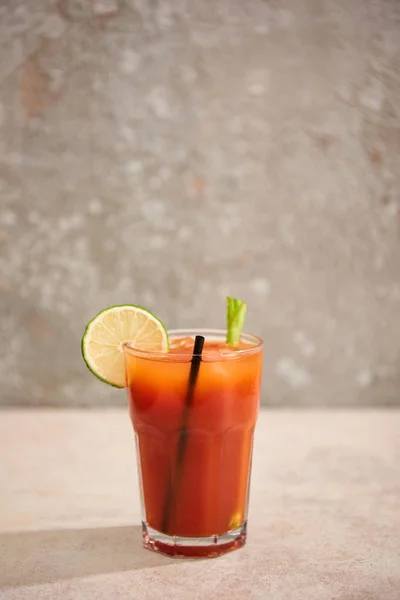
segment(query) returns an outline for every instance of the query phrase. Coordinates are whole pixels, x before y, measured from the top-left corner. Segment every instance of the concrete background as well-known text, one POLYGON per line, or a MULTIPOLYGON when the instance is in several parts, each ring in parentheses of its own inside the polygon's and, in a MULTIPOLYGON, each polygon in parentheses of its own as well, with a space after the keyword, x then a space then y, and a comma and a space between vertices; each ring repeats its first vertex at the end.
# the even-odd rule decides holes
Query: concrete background
POLYGON ((226 293, 248 300, 247 330, 266 338, 264 402, 274 405, 384 405, 400 403, 400 2, 396 0, 269 0, 120 0, 10 0, 0 3, 0 383, 2 405, 97 405, 125 403, 125 393, 106 388, 87 372, 80 356, 80 338, 86 321, 105 305, 128 302, 146 305, 170 326, 223 326, 226 293))

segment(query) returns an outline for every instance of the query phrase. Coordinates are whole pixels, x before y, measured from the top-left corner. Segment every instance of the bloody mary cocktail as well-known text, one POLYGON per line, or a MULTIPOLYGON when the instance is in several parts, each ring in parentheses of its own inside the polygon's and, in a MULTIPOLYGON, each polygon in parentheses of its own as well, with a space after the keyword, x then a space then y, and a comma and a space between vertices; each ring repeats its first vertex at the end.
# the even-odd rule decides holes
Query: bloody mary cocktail
POLYGON ((226 331, 169 331, 170 347, 168 352, 150 352, 136 349, 129 344, 125 344, 125 364, 130 413, 136 435, 143 509, 143 525, 145 545, 149 548, 174 555, 193 556, 215 556, 245 544, 250 473, 254 429, 258 412, 262 366, 262 341, 254 336, 242 335, 235 347, 226 344, 226 331), (189 410, 186 404, 194 338, 198 333, 206 338, 189 410))

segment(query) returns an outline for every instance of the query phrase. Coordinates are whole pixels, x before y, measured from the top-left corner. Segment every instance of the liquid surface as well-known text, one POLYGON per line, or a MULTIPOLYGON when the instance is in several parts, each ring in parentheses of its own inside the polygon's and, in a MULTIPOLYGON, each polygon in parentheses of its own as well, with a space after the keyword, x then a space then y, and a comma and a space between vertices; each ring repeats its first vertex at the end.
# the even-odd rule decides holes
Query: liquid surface
MULTIPOLYGON (((206 339, 203 348, 202 355, 203 359, 212 358, 216 359, 220 356, 236 356, 238 351, 251 349, 255 345, 242 340, 240 340, 238 344, 234 346, 227 344, 224 342, 217 339, 206 339)), ((194 338, 189 336, 188 337, 174 338, 170 339, 170 347, 169 352, 172 354, 190 354, 193 352, 194 342, 194 338)))
MULTIPOLYGON (((150 359, 127 354, 126 359, 130 412, 137 439, 145 517, 150 526, 169 535, 192 536, 206 536, 224 533, 241 525, 246 518, 249 475, 254 429, 258 410, 261 375, 262 352, 242 353, 220 341, 206 339, 193 396, 188 400, 188 385, 191 365, 190 356, 194 342, 193 338, 172 339, 169 361, 150 359), (179 358, 190 355, 183 361, 179 358)), ((252 348, 250 344, 243 342, 238 346, 239 350, 252 348)))

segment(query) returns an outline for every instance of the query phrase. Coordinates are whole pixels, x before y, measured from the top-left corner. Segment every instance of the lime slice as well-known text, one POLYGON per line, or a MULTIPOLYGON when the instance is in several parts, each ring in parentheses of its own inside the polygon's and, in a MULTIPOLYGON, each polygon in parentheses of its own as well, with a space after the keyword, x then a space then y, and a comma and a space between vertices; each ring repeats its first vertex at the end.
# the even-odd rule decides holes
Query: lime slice
POLYGON ((126 383, 125 376, 125 366, 123 344, 128 342, 140 350, 157 351, 167 351, 169 346, 167 332, 161 321, 148 311, 140 307, 132 305, 121 305, 108 308, 100 312, 88 324, 83 335, 81 347, 83 357, 89 369, 102 381, 119 388, 125 387, 126 383))

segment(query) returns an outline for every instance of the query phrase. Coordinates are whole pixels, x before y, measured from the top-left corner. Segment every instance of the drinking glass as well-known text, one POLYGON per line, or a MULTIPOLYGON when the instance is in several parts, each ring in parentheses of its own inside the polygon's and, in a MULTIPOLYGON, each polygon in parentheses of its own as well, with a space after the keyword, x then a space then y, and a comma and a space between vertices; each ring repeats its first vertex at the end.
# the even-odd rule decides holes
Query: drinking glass
POLYGON ((226 332, 222 330, 169 330, 171 351, 162 353, 138 350, 128 344, 124 346, 129 409, 136 439, 142 506, 143 543, 145 548, 174 556, 217 556, 245 545, 253 439, 259 405, 262 365, 263 342, 260 338, 243 333, 238 349, 233 349, 225 344, 226 332), (193 353, 188 348, 188 337, 193 347, 193 340, 198 334, 205 337, 205 346, 197 367, 196 379, 193 386, 193 353))

